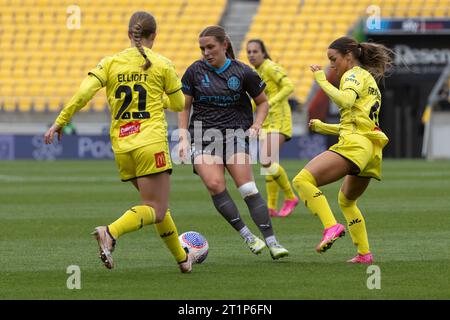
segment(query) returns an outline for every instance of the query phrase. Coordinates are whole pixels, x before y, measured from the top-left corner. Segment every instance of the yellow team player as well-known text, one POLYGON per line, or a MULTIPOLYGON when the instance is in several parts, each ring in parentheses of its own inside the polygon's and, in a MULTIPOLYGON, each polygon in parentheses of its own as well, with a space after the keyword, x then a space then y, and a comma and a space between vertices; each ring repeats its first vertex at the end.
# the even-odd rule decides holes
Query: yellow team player
POLYGON ((146 12, 136 12, 130 17, 128 33, 131 43, 131 47, 121 52, 103 59, 88 75, 83 81, 79 90, 61 112, 52 126, 45 135, 45 143, 52 143, 55 132, 61 140, 62 129, 70 120, 74 113, 82 109, 101 87, 105 87, 111 113, 110 138, 122 181, 131 181, 140 193, 142 204, 133 207, 127 211, 118 219, 107 226, 96 227, 93 233, 97 239, 103 264, 109 269, 113 268, 112 254, 117 239, 123 234, 138 230, 146 225, 153 224, 179 265, 181 272, 186 273, 192 271, 192 258, 183 250, 178 239, 178 233, 169 211, 168 206, 170 183, 170 175, 172 166, 169 153, 167 125, 163 109, 163 105, 173 111, 180 112, 184 107, 184 96, 181 90, 181 83, 170 60, 156 53, 151 50, 156 36, 156 22, 153 16, 146 12))
POLYGON ((324 252, 331 247, 334 241, 345 234, 345 227, 337 222, 324 195, 318 187, 331 183, 345 177, 338 198, 339 205, 345 217, 353 243, 357 246, 358 254, 347 262, 372 264, 373 257, 370 251, 364 218, 356 204, 357 200, 367 188, 371 177, 380 180, 381 175, 382 150, 388 142, 388 138, 379 127, 378 118, 381 102, 381 96, 376 81, 381 80, 392 62, 390 50, 382 45, 364 42, 360 43, 349 37, 341 37, 330 44, 327 52, 331 68, 340 80, 339 90, 329 83, 321 66, 311 65, 311 69, 318 84, 333 101, 338 105, 340 113, 340 124, 326 124, 314 118, 310 122, 310 128, 318 133, 339 135, 339 142, 310 161, 293 180, 294 186, 308 209, 314 214, 318 215, 324 226, 323 238, 316 248, 317 253, 324 252))
POLYGON ((261 163, 263 167, 263 171, 266 176, 266 187, 268 199, 269 215, 276 217, 284 217, 289 215, 293 212, 299 201, 295 195, 292 188, 288 177, 284 169, 279 162, 279 152, 283 143, 291 139, 292 135, 292 129, 291 110, 288 101, 288 96, 293 92, 294 87, 283 68, 272 61, 263 41, 259 39, 253 39, 247 42, 247 53, 249 62, 253 65, 260 76, 266 84, 265 93, 269 99, 269 112, 262 126, 263 131, 261 147, 261 163), (283 192, 285 197, 284 204, 279 212, 277 211, 278 197, 280 187, 283 192))

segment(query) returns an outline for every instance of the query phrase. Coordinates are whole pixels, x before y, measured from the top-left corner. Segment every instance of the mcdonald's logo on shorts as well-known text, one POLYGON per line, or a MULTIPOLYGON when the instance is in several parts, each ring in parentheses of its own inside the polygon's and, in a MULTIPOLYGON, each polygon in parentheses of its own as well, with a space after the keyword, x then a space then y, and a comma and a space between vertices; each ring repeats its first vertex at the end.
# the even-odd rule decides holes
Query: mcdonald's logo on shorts
POLYGON ((157 168, 165 167, 166 165, 165 153, 163 152, 159 152, 154 154, 155 159, 156 167, 157 168))

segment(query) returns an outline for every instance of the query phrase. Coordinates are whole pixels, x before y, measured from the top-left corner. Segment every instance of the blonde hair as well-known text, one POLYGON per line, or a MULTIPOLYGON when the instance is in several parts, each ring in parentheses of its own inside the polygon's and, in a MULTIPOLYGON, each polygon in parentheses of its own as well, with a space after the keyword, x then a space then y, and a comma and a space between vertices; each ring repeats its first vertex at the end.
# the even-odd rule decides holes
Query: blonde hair
POLYGON ((141 66, 145 71, 150 67, 152 63, 148 58, 141 43, 142 38, 148 38, 152 34, 156 33, 156 21, 154 17, 149 13, 140 11, 134 13, 131 17, 129 23, 128 32, 130 37, 134 42, 137 48, 140 53, 145 59, 145 64, 141 66))

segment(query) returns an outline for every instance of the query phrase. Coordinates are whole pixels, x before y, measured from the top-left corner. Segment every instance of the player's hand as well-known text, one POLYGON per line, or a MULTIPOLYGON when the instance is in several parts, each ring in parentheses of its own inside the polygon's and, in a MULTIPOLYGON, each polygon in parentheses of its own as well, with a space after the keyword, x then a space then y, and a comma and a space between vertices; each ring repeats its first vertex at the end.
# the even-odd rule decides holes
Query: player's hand
POLYGON ((179 146, 178 153, 178 154, 181 164, 184 164, 188 162, 188 156, 190 151, 190 147, 189 143, 186 139, 185 137, 180 137, 179 143, 178 148, 179 146))
POLYGON ((309 127, 313 132, 317 132, 317 127, 323 122, 319 119, 311 119, 309 122, 309 127))
POLYGON ((252 138, 257 138, 259 136, 261 128, 261 125, 254 123, 249 129, 249 137, 252 138))
POLYGON ((312 64, 311 66, 310 64, 310 69, 313 73, 314 72, 322 70, 322 67, 318 65, 312 64))
POLYGON ((45 144, 49 144, 53 143, 53 141, 55 133, 59 134, 58 135, 58 142, 62 141, 61 140, 62 134, 62 127, 61 127, 55 123, 48 129, 44 136, 44 140, 45 144))

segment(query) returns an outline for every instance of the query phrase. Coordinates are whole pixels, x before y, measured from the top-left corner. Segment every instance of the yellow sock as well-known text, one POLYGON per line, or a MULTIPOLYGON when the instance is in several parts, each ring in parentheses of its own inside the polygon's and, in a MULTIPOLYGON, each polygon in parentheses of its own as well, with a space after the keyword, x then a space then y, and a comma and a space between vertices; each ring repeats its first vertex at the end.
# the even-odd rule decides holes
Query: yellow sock
POLYGON ((267 198, 267 202, 268 208, 277 210, 278 202, 279 187, 277 183, 273 178, 272 176, 266 176, 265 178, 266 184, 267 198))
POLYGON ((339 192, 338 201, 339 205, 346 219, 348 228, 353 242, 358 249, 358 253, 362 254, 366 254, 370 252, 367 233, 364 218, 361 213, 359 209, 356 205, 356 200, 351 200, 346 198, 342 191, 339 192))
POLYGON ((323 193, 317 188, 317 184, 312 174, 306 169, 302 169, 298 175, 293 179, 293 184, 299 195, 305 205, 313 214, 318 215, 321 221, 325 228, 329 228, 337 223, 335 218, 323 193))
POLYGON ((278 163, 274 163, 269 167, 268 172, 273 172, 272 177, 283 191, 285 196, 285 199, 289 199, 291 200, 295 198, 295 195, 292 188, 288 177, 283 167, 278 163))
POLYGON ((169 208, 166 213, 165 217, 163 221, 155 225, 156 230, 178 263, 186 260, 186 253, 182 247, 179 241, 178 236, 178 232, 174 222, 170 214, 169 208))
POLYGON ((122 235, 129 232, 135 231, 141 228, 145 225, 153 224, 155 221, 155 212, 153 208, 145 205, 141 205, 139 206, 135 206, 130 209, 124 213, 121 217, 108 226, 109 231, 114 238, 117 239, 122 235))

